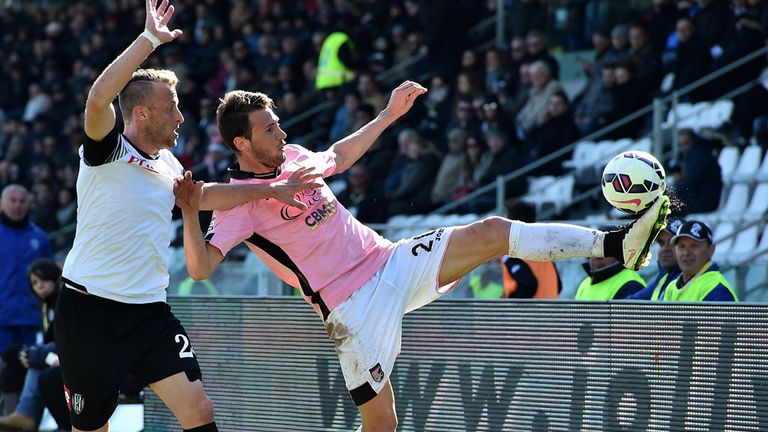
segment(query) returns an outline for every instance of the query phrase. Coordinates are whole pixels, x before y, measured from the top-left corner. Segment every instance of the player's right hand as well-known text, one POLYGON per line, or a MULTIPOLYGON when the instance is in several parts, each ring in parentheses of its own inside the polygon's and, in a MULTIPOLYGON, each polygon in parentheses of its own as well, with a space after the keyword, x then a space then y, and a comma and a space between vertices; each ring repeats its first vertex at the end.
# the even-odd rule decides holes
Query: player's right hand
POLYGON ((157 0, 145 0, 146 4, 146 10, 145 29, 158 38, 162 43, 166 43, 172 41, 182 35, 182 29, 169 30, 168 24, 175 11, 174 5, 170 5, 170 0, 162 0, 161 4, 157 7, 157 0))
POLYGON ((309 167, 300 169, 293 173, 288 179, 271 184, 272 197, 283 203, 302 210, 308 209, 307 205, 300 200, 301 192, 317 189, 323 186, 323 182, 319 180, 323 175, 318 173, 313 173, 315 168, 309 167))
POLYGON ((185 171, 184 176, 174 180, 173 192, 174 192, 176 205, 184 212, 191 211, 195 212, 199 211, 201 190, 205 182, 200 181, 196 182, 192 179, 192 175, 190 171, 185 171))

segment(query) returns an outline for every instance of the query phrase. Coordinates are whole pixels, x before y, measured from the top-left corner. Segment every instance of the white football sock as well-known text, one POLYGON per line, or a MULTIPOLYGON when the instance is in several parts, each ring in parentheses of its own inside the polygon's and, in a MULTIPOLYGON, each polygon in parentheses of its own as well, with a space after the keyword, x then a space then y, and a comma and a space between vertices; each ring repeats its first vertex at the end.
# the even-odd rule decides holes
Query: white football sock
POLYGON ((551 261, 561 259, 577 257, 604 257, 604 233, 596 229, 585 228, 580 226, 554 223, 525 223, 517 221, 512 221, 509 236, 509 256, 536 261, 551 261))

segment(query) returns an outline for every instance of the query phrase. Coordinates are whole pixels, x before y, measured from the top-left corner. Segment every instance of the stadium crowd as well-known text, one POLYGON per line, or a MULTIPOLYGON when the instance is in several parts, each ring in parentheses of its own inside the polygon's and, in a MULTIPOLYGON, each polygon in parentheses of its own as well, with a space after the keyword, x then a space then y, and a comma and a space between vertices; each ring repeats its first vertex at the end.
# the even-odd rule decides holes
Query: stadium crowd
MULTIPOLYGON (((355 209, 363 222, 383 222, 394 214, 428 212, 572 142, 648 104, 654 95, 686 86, 705 74, 765 45, 763 29, 768 25, 768 3, 762 0, 639 0, 623 2, 604 0, 558 1, 506 0, 509 47, 478 49, 480 41, 492 38, 492 30, 469 32, 472 26, 496 13, 496 1, 442 1, 298 0, 209 0, 177 5, 176 24, 185 31, 180 40, 163 47, 147 61, 147 66, 169 68, 180 77, 179 103, 184 117, 176 154, 187 169, 195 167, 196 177, 211 181, 225 180, 230 160, 215 127, 215 107, 219 97, 232 88, 266 92, 274 97, 283 122, 328 100, 334 106, 286 126, 289 141, 320 150, 366 123, 381 109, 393 84, 405 78, 421 81, 430 91, 392 133, 387 133, 347 176, 341 202, 355 209), (331 91, 316 89, 315 80, 319 53, 326 35, 337 30, 347 32, 355 47, 348 66, 357 73, 354 81, 331 91), (595 60, 581 65, 588 82, 578 94, 569 95, 559 80, 560 66, 549 47, 568 50, 593 49, 595 60), (380 81, 376 76, 408 59, 414 59, 408 66, 380 81), (662 84, 662 78, 672 72, 675 80, 662 84)), ((47 233, 74 223, 76 216, 77 151, 83 141, 82 114, 87 91, 98 73, 124 48, 142 24, 142 0, 123 0, 115 2, 7 2, 0 10, 0 152, 0 187, 19 182, 34 192, 31 219, 47 233)), ((764 55, 690 95, 693 100, 712 98, 758 77, 765 64, 764 55)), ((752 125, 768 114, 760 86, 737 100, 738 128, 745 139, 753 135, 752 125)), ((647 130, 649 118, 641 118, 609 134, 606 138, 635 137, 647 130)), ((565 155, 530 174, 559 174, 565 155)), ((490 209, 491 201, 480 199, 460 210, 478 212, 490 209)), ((527 187, 521 182, 508 193, 520 196, 527 187)))

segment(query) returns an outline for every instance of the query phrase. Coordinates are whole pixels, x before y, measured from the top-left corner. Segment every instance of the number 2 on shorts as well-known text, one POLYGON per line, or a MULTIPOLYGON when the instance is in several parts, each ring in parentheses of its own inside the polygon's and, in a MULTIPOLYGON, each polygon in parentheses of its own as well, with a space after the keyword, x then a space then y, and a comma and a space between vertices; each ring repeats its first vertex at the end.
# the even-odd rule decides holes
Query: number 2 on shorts
POLYGON ((174 339, 176 343, 183 342, 183 346, 179 352, 179 358, 193 358, 194 354, 188 339, 186 335, 181 334, 177 334, 174 339))

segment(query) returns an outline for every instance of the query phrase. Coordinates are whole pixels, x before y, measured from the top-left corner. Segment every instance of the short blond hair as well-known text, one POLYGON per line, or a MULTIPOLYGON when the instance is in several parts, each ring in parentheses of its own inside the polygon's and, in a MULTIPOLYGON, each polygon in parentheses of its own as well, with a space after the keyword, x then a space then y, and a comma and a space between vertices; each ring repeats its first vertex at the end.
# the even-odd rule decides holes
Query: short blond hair
POLYGON ((133 73, 130 80, 119 94, 119 102, 120 108, 124 121, 131 121, 133 108, 140 105, 148 105, 152 92, 152 83, 163 83, 175 89, 178 82, 178 78, 174 72, 170 70, 160 69, 139 69, 133 73))

